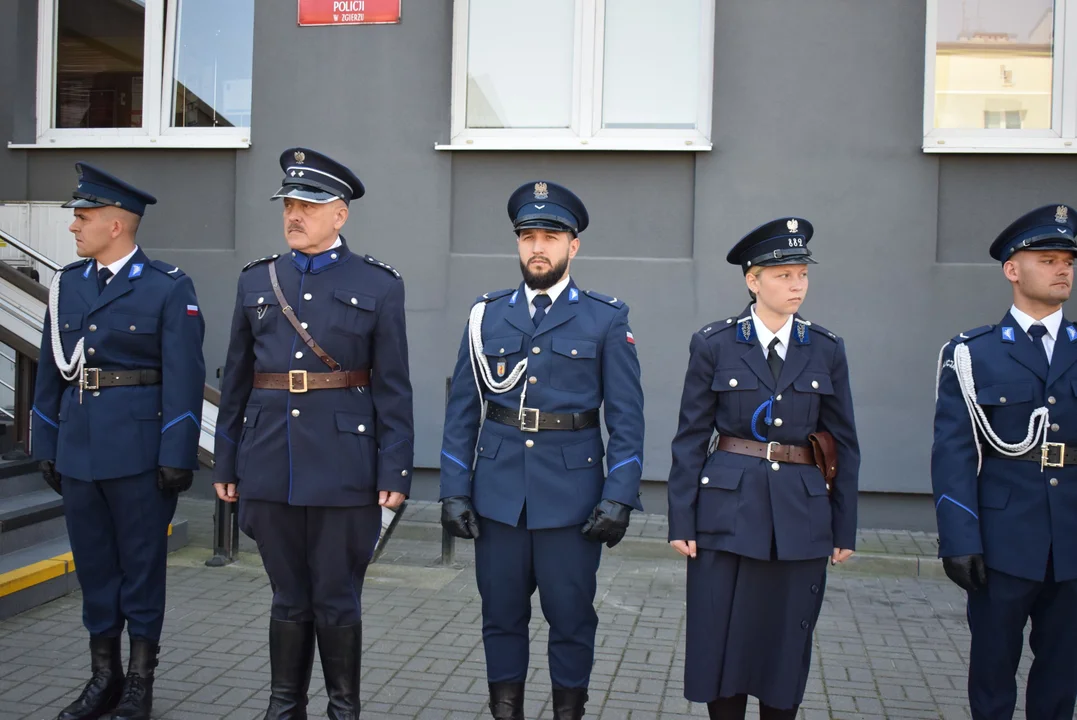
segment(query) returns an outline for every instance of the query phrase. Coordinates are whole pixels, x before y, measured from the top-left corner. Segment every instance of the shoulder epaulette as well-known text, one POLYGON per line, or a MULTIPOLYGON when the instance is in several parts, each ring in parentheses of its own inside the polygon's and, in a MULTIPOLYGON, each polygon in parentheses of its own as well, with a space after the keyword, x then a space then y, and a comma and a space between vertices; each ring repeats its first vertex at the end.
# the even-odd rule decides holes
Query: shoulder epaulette
POLYGON ((250 262, 243 267, 242 271, 245 271, 262 263, 270 261, 275 260, 280 257, 280 254, 275 254, 273 255, 264 257, 250 262))
POLYGON ((515 292, 515 288, 511 288, 485 293, 477 298, 476 298, 475 303, 487 303, 507 296, 515 292))
POLYGON ((985 334, 993 331, 995 325, 989 324, 971 330, 965 331, 952 338, 952 342, 959 344, 963 343, 968 340, 985 334))
POLYGON ((798 317, 794 318, 794 322, 807 327, 811 330, 836 342, 838 338, 834 333, 819 325, 813 322, 798 317))
POLYGON ((389 265, 378 260, 369 255, 365 255, 364 258, 367 263, 381 268, 393 274, 396 278, 400 279, 401 277, 400 273, 395 269, 389 265))
POLYGON ((93 258, 82 258, 67 265, 62 268, 60 272, 65 272, 72 269, 84 267, 83 266, 87 263, 93 262, 93 258))
POLYGON ((610 305, 616 308, 620 308, 624 306, 624 302, 616 298, 605 295, 589 290, 584 290, 584 294, 596 300, 610 305))
POLYGON ((178 279, 184 276, 185 274, 182 270, 177 267, 158 260, 151 260, 150 265, 172 279, 178 279))
POLYGON ((707 337, 717 334, 723 330, 735 327, 736 318, 731 317, 724 320, 713 322, 703 327, 698 333, 704 336, 707 337))

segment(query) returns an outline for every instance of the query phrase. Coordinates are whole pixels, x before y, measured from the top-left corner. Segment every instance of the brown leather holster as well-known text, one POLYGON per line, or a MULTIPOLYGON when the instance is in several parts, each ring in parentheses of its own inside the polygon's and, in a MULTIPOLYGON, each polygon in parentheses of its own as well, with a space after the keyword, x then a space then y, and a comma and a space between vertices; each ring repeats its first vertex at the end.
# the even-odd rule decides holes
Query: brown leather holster
POLYGON ((808 439, 813 452, 815 463, 823 475, 827 485, 828 493, 832 491, 832 482, 836 477, 838 469, 838 451, 836 441, 831 433, 824 431, 818 431, 809 435, 808 439))

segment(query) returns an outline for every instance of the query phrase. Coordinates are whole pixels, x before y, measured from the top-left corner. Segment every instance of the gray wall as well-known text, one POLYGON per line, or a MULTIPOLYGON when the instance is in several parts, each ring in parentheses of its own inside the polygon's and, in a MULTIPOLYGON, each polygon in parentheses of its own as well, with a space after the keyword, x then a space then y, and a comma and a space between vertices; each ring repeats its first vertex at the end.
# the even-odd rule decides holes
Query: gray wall
MULTIPOLYGON (((936 363, 939 346, 958 331, 1000 319, 1009 304, 1009 289, 985 251, 993 237, 1015 217, 1038 204, 1077 201, 1077 162, 1052 156, 936 156, 922 153, 924 5, 906 0, 718 0, 712 153, 437 152, 432 145, 448 141, 452 2, 408 3, 402 25, 350 28, 296 28, 294 0, 268 0, 256 4, 252 147, 243 151, 0 151, 0 200, 62 200, 72 185, 74 159, 95 161, 154 191, 161 200, 144 222, 141 239, 155 255, 179 264, 195 279, 207 319, 206 357, 211 370, 223 363, 236 274, 244 262, 282 249, 279 207, 267 201, 280 180, 279 153, 293 144, 315 147, 350 164, 369 187, 344 231, 352 246, 398 267, 406 281, 419 466, 437 467, 446 387, 469 305, 479 293, 519 283, 513 238, 504 210, 508 195, 518 184, 541 178, 564 183, 581 194, 593 219, 572 272, 582 286, 627 299, 643 368, 647 414, 644 478, 665 479, 690 334, 708 322, 741 312, 748 300, 739 270, 723 260, 730 245, 758 224, 783 215, 803 215, 814 223, 812 289, 802 313, 846 338, 864 459, 860 486, 867 491, 926 493, 936 363)), ((18 66, 17 73, 0 73, 0 137, 24 140, 33 127, 34 42, 35 1, 19 0, 0 9, 0 61, 18 66)))

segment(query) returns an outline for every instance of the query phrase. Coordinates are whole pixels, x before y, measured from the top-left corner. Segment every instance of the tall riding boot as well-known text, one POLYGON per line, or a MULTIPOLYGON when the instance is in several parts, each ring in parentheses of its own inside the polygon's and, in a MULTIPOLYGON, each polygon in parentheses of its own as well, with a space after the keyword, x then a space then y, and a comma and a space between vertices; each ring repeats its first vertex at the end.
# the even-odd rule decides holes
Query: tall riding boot
POLYGON ((357 720, 360 715, 360 688, 362 625, 359 623, 351 626, 320 626, 316 628, 318 648, 322 664, 326 690, 329 700, 327 715, 330 720, 357 720))
POLYGON ((313 622, 294 622, 270 619, 271 698, 264 720, 306 720, 307 697, 314 658, 315 638, 313 622))
POLYGON ((119 702, 123 687, 123 668, 121 660, 121 646, 119 637, 91 636, 89 641, 92 676, 79 697, 60 712, 56 720, 96 720, 105 713, 114 709, 119 702))
POLYGON ((747 695, 743 694, 739 694, 731 697, 722 697, 707 703, 708 711, 710 720, 743 720, 746 713, 747 695))
POLYGON ((780 709, 768 706, 760 701, 759 705, 760 713, 760 720, 795 720, 798 714, 799 704, 790 709, 780 709))
POLYGON ((123 692, 120 702, 111 716, 111 720, 150 720, 153 694, 154 671, 158 663, 157 656, 159 648, 156 643, 140 637, 130 637, 130 655, 127 674, 124 681, 123 692))
POLYGON ((586 688, 562 688, 553 686, 553 702, 554 720, 581 720, 584 716, 584 710, 585 704, 588 699, 586 688))
POLYGON ((525 686, 524 682, 498 682, 489 684, 489 690, 490 694, 489 707, 494 720, 524 720, 523 707, 525 686))

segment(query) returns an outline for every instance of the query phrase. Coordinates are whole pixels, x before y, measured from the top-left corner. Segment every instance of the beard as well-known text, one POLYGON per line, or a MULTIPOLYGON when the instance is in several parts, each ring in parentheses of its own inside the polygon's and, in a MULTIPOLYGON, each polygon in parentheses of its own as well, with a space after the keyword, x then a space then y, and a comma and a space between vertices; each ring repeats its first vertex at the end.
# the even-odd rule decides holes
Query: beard
POLYGON ((563 278, 568 268, 569 259, 567 255, 557 262, 551 261, 551 268, 543 272, 532 271, 527 263, 520 261, 520 266, 525 284, 533 290, 547 290, 563 278))

